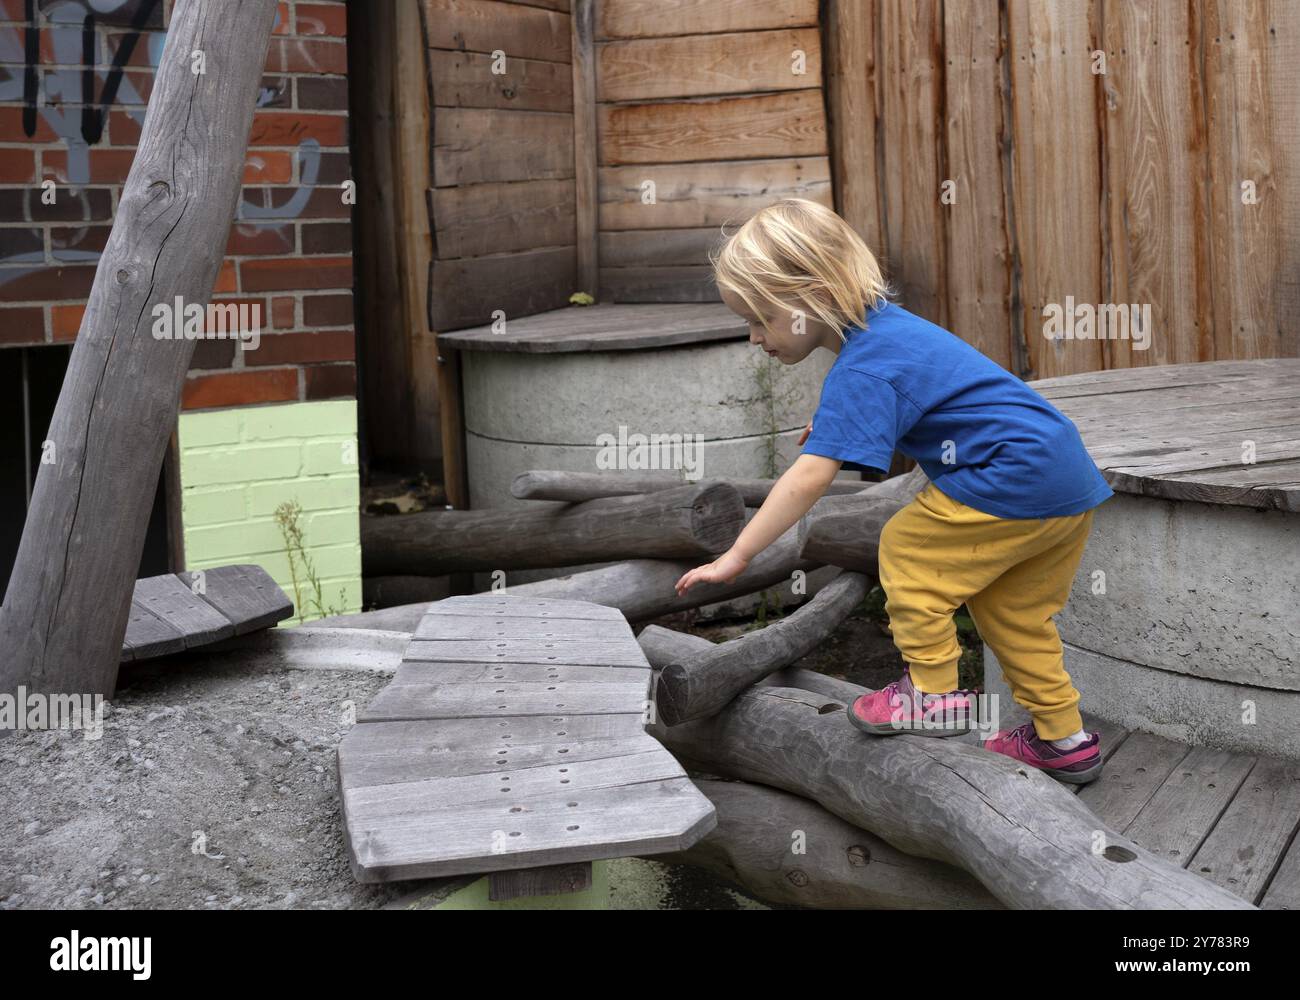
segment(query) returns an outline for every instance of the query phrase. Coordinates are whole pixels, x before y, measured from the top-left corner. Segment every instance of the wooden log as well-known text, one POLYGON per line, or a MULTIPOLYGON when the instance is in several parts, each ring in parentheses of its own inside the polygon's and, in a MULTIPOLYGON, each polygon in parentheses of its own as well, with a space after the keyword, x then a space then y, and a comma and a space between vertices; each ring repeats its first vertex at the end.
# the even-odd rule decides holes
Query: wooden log
POLYGON ((649 494, 594 500, 564 508, 515 509, 472 511, 428 511, 399 516, 363 518, 361 529, 364 574, 369 575, 439 575, 452 572, 543 568, 644 557, 673 558, 710 558, 731 546, 744 523, 744 505, 737 491, 721 481, 712 480, 649 494))
POLYGON ((743 692, 716 716, 671 727, 656 723, 648 729, 681 760, 709 773, 767 785, 810 798, 849 823, 871 831, 902 852, 963 868, 974 876, 1007 907, 1038 909, 1255 909, 1251 904, 1190 872, 1157 857, 1101 821, 1082 801, 1047 775, 975 745, 910 735, 874 737, 860 733, 846 721, 843 703, 793 688, 757 687, 743 692))
MULTIPOLYGON (((648 661, 656 671, 675 661, 683 660, 707 650, 716 648, 716 644, 703 637, 652 624, 647 626, 638 634, 637 639, 648 661)), ((785 667, 756 682, 756 686, 793 687, 849 703, 868 690, 858 685, 816 671, 793 667, 785 667)))
POLYGON ((693 778, 695 786, 715 805, 718 824, 705 838, 686 850, 646 856, 654 862, 694 865, 739 886, 765 902, 821 909, 858 908, 891 909, 1004 909, 1003 905, 970 874, 956 867, 901 852, 871 832, 858 828, 804 797, 753 783, 693 778))
POLYGON ((840 575, 797 611, 763 628, 671 661, 661 669, 654 695, 656 711, 666 725, 673 726, 716 714, 739 693, 768 675, 812 651, 831 634, 865 596, 871 583, 867 575, 846 572, 840 575))
POLYGON ((154 83, 141 136, 97 271, 48 434, 57 461, 41 464, 0 619, 0 689, 112 694, 155 486, 196 342, 185 337, 155 338, 156 307, 206 308, 216 279, 239 192, 247 143, 276 7, 275 0, 211 3, 187 0, 176 4, 154 83), (204 72, 194 72, 196 53, 202 53, 204 72))
MULTIPOLYGON (((518 499, 578 502, 600 498, 648 493, 681 486, 684 482, 679 473, 670 471, 589 473, 552 470, 531 470, 516 475, 511 485, 511 495, 518 499)), ((727 478, 725 482, 739 491, 747 507, 762 506, 776 480, 772 479, 735 479, 727 478)), ((827 495, 849 495, 861 493, 864 489, 875 484, 836 480, 827 488, 827 495)))
POLYGON ((878 551, 880 536, 886 522, 912 499, 929 481, 920 468, 901 476, 893 477, 872 489, 850 496, 834 496, 821 499, 799 524, 801 553, 805 559, 873 575, 878 575, 878 551))

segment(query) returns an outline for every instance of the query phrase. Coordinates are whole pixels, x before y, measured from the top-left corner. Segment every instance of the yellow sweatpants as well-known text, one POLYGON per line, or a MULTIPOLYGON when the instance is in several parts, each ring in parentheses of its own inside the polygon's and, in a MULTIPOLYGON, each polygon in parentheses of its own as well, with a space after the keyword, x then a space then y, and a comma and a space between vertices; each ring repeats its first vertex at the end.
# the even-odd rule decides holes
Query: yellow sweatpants
POLYGON ((948 692, 957 687, 960 650, 952 614, 965 602, 982 639, 996 653, 1014 699, 1031 713, 1040 739, 1059 739, 1082 729, 1078 694, 1064 668, 1062 645, 1052 617, 1065 606, 1091 527, 1093 511, 1071 516, 1036 519, 1006 519, 980 512, 950 497, 931 483, 884 525, 879 548, 880 577, 895 643, 909 666, 914 685, 924 693, 948 692))

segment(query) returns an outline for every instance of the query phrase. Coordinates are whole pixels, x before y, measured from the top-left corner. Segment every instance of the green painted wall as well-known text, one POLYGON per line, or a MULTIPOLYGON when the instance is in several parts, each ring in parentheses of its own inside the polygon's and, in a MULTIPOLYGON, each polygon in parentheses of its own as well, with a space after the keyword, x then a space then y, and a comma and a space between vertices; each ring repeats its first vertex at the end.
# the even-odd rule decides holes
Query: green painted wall
MULTIPOLYGON (((181 413, 179 424, 183 522, 186 569, 195 570, 233 563, 258 563, 276 580, 307 620, 319 617, 316 591, 308 581, 303 560, 296 559, 299 593, 295 595, 288 548, 274 513, 281 504, 295 501, 303 508, 298 524, 303 536, 303 547, 320 581, 319 601, 327 614, 360 611, 361 591, 356 401, 332 400, 181 413)), ((285 624, 297 624, 297 614, 285 624)))

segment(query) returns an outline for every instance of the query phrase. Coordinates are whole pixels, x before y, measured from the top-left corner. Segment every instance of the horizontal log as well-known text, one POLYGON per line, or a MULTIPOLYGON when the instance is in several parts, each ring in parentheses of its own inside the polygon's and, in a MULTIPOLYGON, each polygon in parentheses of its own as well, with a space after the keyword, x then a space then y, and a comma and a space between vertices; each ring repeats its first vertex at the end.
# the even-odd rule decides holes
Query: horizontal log
POLYGON ((929 481, 920 468, 901 476, 893 477, 885 482, 850 496, 830 496, 818 501, 799 524, 801 554, 806 559, 872 575, 878 575, 878 550, 881 533, 887 521, 913 499, 929 481))
POLYGON ((861 908, 884 909, 1005 909, 972 875, 954 866, 905 854, 870 832, 854 826, 806 798, 754 783, 694 778, 694 785, 715 805, 718 826, 688 850, 648 856, 654 862, 693 865, 738 885, 764 902, 820 909, 861 908))
POLYGON ((978 746, 906 734, 872 738, 849 725, 841 702, 794 688, 755 687, 745 691, 717 715, 671 727, 656 722, 648 729, 678 758, 712 774, 767 785, 810 798, 849 823, 873 832, 899 851, 966 869, 1007 907, 1037 909, 1252 909, 1251 904, 1218 886, 1156 856, 1101 821, 1084 803, 1048 775, 978 746))
POLYGON ((673 726, 715 714, 743 690, 817 648, 864 599, 870 585, 870 577, 855 573, 843 573, 795 612, 763 628, 669 661, 660 671, 654 695, 655 710, 666 725, 673 726))
MULTIPOLYGON (((511 485, 511 495, 518 499, 578 502, 601 498, 649 493, 680 486, 684 483, 679 473, 668 471, 587 473, 552 470, 531 470, 516 475, 511 485)), ((739 491, 746 506, 757 507, 763 505, 776 479, 727 479, 723 480, 739 491)), ((834 480, 827 489, 827 495, 851 495, 860 493, 872 484, 840 480, 834 480)))
POLYGON ((708 559, 729 548, 744 524, 744 505, 737 491, 721 481, 710 480, 653 493, 592 500, 568 507, 524 508, 472 511, 429 511, 397 516, 362 518, 361 532, 364 575, 438 575, 455 572, 545 568, 643 557, 708 559))

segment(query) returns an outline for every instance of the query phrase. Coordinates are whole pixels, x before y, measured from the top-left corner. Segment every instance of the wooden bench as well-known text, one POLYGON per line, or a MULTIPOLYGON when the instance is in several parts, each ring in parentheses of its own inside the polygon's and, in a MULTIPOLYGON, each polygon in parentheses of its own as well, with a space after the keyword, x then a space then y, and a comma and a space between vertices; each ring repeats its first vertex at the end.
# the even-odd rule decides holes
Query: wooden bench
POLYGON ((354 875, 363 882, 511 871, 686 849, 716 826, 715 810, 667 749, 645 731, 652 671, 623 616, 616 610, 585 602, 481 594, 449 598, 431 605, 412 638, 396 677, 361 714, 339 748, 338 759, 345 837, 354 875))
POLYGON ((185 572, 141 579, 136 581, 120 661, 135 661, 168 655, 269 627, 293 614, 293 604, 262 567, 250 564, 224 566, 196 572, 185 572))

